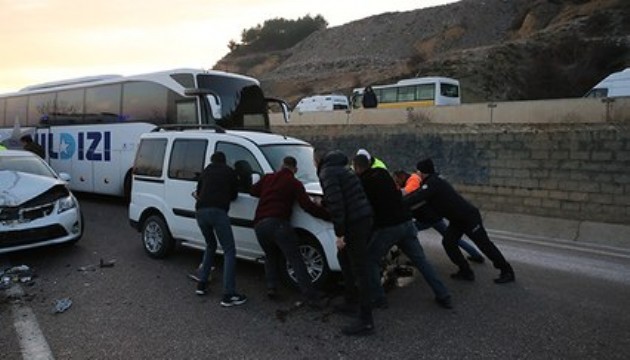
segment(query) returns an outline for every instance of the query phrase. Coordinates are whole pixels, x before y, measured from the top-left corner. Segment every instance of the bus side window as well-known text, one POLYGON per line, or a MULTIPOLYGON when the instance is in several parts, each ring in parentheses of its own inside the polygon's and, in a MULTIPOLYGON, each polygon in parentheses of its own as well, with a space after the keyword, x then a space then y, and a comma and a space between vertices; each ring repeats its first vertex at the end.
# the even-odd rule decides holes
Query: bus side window
POLYGON ((193 100, 186 100, 184 101, 180 101, 176 102, 176 118, 175 124, 197 124, 197 119, 196 102, 193 100))

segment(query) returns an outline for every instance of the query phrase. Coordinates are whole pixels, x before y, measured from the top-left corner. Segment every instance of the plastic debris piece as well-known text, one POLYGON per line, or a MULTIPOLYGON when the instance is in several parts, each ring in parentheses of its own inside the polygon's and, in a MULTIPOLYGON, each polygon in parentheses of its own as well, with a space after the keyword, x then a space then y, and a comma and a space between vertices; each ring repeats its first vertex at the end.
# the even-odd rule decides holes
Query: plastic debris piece
POLYGON ((26 265, 18 265, 20 266, 15 266, 6 270, 2 274, 2 281, 5 282, 8 277, 9 281, 15 283, 26 283, 31 281, 35 277, 33 271, 26 265))
POLYGON ((116 260, 114 259, 108 261, 104 261, 101 257, 99 267, 102 268, 107 268, 114 267, 116 260))
POLYGON ((70 298, 63 298, 55 301, 54 309, 53 312, 56 313, 62 313, 69 309, 72 306, 72 302, 70 298))
POLYGON ((7 276, 2 276, 2 277, 0 280, 0 290, 2 290, 7 289, 11 287, 12 283, 11 277, 7 276))
POLYGON ((89 265, 85 266, 82 266, 78 268, 77 267, 77 271, 84 272, 92 271, 96 271, 96 266, 94 265, 89 265))

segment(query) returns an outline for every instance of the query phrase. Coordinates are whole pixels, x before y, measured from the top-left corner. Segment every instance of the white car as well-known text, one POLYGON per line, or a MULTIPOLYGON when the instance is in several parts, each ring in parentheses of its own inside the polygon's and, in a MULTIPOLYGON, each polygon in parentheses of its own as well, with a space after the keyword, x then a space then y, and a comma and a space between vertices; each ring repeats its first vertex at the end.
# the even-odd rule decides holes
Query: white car
MULTIPOLYGON (((207 164, 212 153, 219 150, 225 153, 228 164, 238 171, 248 171, 239 178, 248 180, 239 189, 238 197, 231 205, 229 214, 236 243, 237 257, 254 261, 264 260, 264 253, 256 238, 253 221, 258 199, 249 194, 249 186, 265 174, 278 170, 285 156, 290 155, 298 160, 297 179, 304 183, 307 193, 314 197, 321 196, 321 190, 313 161, 313 148, 304 141, 275 134, 249 131, 229 131, 218 128, 214 130, 195 130, 173 131, 159 130, 141 135, 134 165, 129 218, 131 225, 142 233, 143 246, 150 256, 158 258, 166 256, 176 244, 199 249, 205 249, 205 242, 195 218, 195 199, 190 195, 196 188, 197 178, 207 164)), ((291 221, 300 239, 300 249, 313 283, 317 286, 324 285, 331 277, 331 271, 340 271, 336 255, 335 237, 332 224, 313 217, 295 205, 291 221)), ((289 280, 295 281, 293 271, 288 265, 282 270, 289 280)))
POLYGON ((0 150, 0 253, 4 253, 60 243, 75 243, 80 239, 83 233, 83 223, 79 203, 69 189, 66 182, 70 178, 65 174, 58 174, 43 160, 31 152, 19 150, 0 150))

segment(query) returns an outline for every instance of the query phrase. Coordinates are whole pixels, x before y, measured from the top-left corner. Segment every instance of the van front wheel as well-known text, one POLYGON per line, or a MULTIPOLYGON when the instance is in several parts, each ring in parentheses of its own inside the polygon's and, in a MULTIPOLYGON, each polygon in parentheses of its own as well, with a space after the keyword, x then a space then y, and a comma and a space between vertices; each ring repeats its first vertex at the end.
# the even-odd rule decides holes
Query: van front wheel
MULTIPOLYGON (((331 272, 327 263, 325 254, 319 242, 308 235, 304 234, 300 234, 299 251, 306 266, 307 273, 308 273, 314 286, 319 289, 325 288, 328 283, 331 276, 331 272)), ((286 261, 284 272, 287 279, 292 285, 297 286, 297 278, 293 267, 286 261)))

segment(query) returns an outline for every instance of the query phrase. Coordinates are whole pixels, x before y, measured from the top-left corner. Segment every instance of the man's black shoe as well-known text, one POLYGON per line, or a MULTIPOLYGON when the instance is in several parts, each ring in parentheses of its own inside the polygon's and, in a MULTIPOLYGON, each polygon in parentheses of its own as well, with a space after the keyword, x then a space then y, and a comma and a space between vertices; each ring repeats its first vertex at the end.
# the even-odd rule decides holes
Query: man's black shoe
POLYGON ((368 323, 360 320, 348 326, 343 327, 341 331, 344 335, 355 336, 360 336, 369 335, 374 333, 374 326, 372 323, 368 323))
POLYGON ((451 278, 456 280, 473 281, 475 280, 475 276, 473 272, 469 270, 468 271, 460 270, 456 273, 454 273, 450 275, 451 278))
POLYGON ((453 308, 452 301, 450 296, 447 296, 443 298, 437 298, 435 299, 439 306, 440 306, 446 309, 451 309, 453 308))
POLYGON ((485 261, 484 257, 480 255, 476 255, 478 256, 469 256, 467 259, 471 261, 479 264, 483 264, 485 261))
POLYGON ((494 280, 495 283, 498 284, 502 284, 512 282, 516 281, 515 280, 515 275, 513 271, 508 272, 504 272, 502 271, 499 277, 494 280))
POLYGON ((197 286, 195 293, 198 295, 202 296, 206 295, 208 291, 207 286, 207 282, 199 282, 198 281, 197 286))

